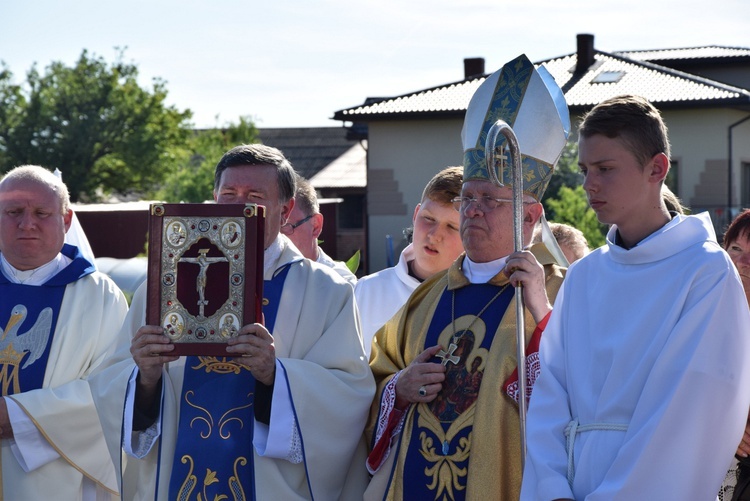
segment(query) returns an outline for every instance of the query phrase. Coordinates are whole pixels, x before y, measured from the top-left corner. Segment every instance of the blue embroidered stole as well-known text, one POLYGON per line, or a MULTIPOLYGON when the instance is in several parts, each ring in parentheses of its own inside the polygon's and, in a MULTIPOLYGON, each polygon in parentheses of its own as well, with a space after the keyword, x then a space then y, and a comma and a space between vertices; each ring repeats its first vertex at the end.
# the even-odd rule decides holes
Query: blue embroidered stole
MULTIPOLYGON (((219 499, 232 499, 236 500, 255 499, 253 440, 255 380, 250 371, 233 361, 231 357, 199 357, 191 356, 186 358, 180 406, 179 426, 169 489, 169 499, 187 500, 192 499, 210 500, 219 499)), ((263 312, 267 329, 272 332, 274 326, 284 282, 291 265, 287 264, 275 273, 272 279, 264 282, 263 312)))
POLYGON ((402 438, 402 447, 408 447, 404 468, 403 499, 432 499, 461 500, 465 499, 475 406, 490 348, 501 320, 514 294, 514 287, 507 287, 479 317, 475 316, 502 288, 487 284, 475 284, 452 291, 444 290, 428 328, 424 348, 440 344, 446 353, 444 359, 434 358, 434 363, 444 363, 447 370, 443 388, 437 398, 430 403, 414 406, 411 436, 402 438), (453 292, 455 292, 455 333, 453 325, 453 292), (454 333, 457 339, 453 348, 454 333))
POLYGON ((42 387, 51 346, 62 302, 67 284, 75 281, 95 271, 93 266, 81 256, 77 248, 66 244, 61 252, 74 261, 42 285, 35 286, 12 283, 0 272, 0 390, 3 396, 24 392, 42 387))

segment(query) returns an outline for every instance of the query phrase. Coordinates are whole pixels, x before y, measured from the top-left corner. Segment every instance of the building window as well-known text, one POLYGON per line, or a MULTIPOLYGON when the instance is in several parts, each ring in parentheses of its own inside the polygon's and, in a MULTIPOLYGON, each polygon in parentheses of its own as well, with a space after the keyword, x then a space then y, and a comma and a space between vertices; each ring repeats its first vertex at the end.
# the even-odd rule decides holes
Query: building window
POLYGON ((622 79, 626 72, 616 71, 602 71, 593 78, 591 82, 594 83, 617 83, 622 79))
POLYGON ((362 229, 364 226, 364 195, 346 195, 342 197, 344 201, 337 206, 338 227, 344 229, 362 229))

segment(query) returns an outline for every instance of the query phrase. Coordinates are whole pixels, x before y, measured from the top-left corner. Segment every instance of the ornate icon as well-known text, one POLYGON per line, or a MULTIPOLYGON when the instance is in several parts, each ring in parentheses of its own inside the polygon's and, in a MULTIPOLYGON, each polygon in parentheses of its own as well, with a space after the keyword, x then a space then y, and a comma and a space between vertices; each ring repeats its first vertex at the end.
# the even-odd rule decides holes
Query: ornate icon
POLYGON ((152 206, 150 220, 148 298, 147 316, 149 325, 162 325, 166 335, 175 345, 174 353, 178 355, 226 355, 226 341, 237 334, 243 324, 260 321, 263 275, 262 271, 264 210, 259 206, 204 204, 156 204, 152 206))

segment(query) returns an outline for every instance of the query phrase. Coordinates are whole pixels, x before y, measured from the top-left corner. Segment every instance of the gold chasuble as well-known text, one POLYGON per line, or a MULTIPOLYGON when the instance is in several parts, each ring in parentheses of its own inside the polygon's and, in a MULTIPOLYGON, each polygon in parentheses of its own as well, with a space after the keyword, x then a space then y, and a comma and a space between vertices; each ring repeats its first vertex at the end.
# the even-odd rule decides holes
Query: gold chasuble
MULTIPOLYGON (((433 276, 416 289, 406 304, 376 335, 370 364, 378 386, 366 431, 371 445, 388 417, 389 407, 381 402, 384 390, 396 373, 405 368, 426 348, 440 343, 448 354, 433 361, 446 364, 446 380, 439 396, 429 404, 413 404, 406 411, 402 430, 391 440, 389 457, 374 475, 372 487, 377 485, 388 486, 384 499, 394 500, 418 498, 450 501, 487 499, 518 500, 521 486, 520 429, 517 404, 503 392, 503 385, 516 368, 515 304, 514 293, 503 273, 498 274, 487 284, 471 284, 462 272, 463 254, 448 270, 433 276)), ((530 248, 545 270, 547 295, 553 304, 566 271, 556 265, 553 257, 541 243, 530 248)), ((525 320, 527 344, 537 324, 527 310, 525 320)))

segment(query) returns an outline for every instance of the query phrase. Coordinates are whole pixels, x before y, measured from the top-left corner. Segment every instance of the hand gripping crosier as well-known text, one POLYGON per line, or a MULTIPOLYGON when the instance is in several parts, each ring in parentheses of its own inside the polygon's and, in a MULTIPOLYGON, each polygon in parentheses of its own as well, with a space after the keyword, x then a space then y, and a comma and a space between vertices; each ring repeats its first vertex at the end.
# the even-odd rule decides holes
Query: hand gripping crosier
MULTIPOLYGON (((488 179, 498 186, 505 186, 510 180, 513 191, 514 251, 521 251, 524 247, 522 228, 523 199, 524 193, 540 200, 550 180, 554 166, 560 157, 570 130, 570 120, 563 93, 543 66, 536 68, 525 55, 521 55, 490 76, 478 87, 467 109, 462 135, 464 150, 464 181, 472 179, 488 179), (510 154, 510 162, 506 162, 506 144, 510 154), (504 138, 498 143, 499 135, 504 138)), ((519 400, 521 455, 524 460, 526 450, 527 371, 525 363, 518 363, 519 394, 526 397, 519 400)), ((517 361, 526 361, 523 291, 520 285, 515 290, 517 361)))

